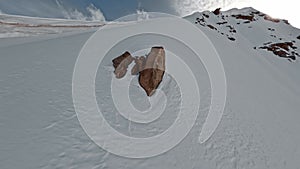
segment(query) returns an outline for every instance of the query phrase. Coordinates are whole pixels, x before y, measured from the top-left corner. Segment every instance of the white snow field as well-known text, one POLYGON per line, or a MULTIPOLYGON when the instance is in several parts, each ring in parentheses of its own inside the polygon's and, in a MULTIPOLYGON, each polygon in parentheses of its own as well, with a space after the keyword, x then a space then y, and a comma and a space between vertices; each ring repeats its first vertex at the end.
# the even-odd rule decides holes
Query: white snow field
POLYGON ((44 34, 55 34, 69 32, 76 32, 88 29, 100 27, 104 25, 104 21, 89 21, 75 20, 59 19, 39 18, 23 16, 8 15, 4 14, 0 14, 0 38, 15 37, 21 37, 37 35, 44 34))
MULTIPOLYGON (((22 28, 22 33, 17 35, 11 28, 0 28, 2 39, 0 39, 0 169, 84 169, 242 169, 295 169, 300 168, 300 75, 300 58, 297 53, 300 48, 300 30, 292 27, 283 21, 275 22, 265 20, 263 15, 251 8, 235 9, 216 15, 210 12, 196 13, 185 18, 205 33, 215 46, 223 63, 227 80, 227 97, 225 111, 220 124, 210 139, 203 144, 199 144, 199 135, 209 107, 211 90, 208 75, 203 65, 192 64, 191 69, 198 73, 196 77, 200 84, 199 88, 201 97, 200 111, 195 125, 185 139, 173 149, 156 157, 141 159, 133 159, 121 157, 110 153, 99 147, 89 138, 82 128, 77 118, 72 99, 72 78, 75 63, 81 48, 97 29, 77 27, 70 32, 68 27, 48 27, 45 32, 38 27, 22 28), (267 50, 259 47, 268 46, 267 42, 275 43, 284 42, 292 42, 293 46, 284 51, 290 55, 286 57, 280 57, 267 50), (236 18, 238 14, 248 16, 253 14, 253 21, 236 18)), ((159 87, 167 93, 166 110, 159 119, 148 125, 129 122, 115 110, 111 97, 110 81, 113 75, 111 65, 112 58, 106 58, 99 68, 96 80, 96 93, 98 104, 104 111, 103 115, 112 127, 125 135, 139 137, 148 137, 161 133, 171 125, 176 117, 179 93, 178 87, 171 77, 166 76, 166 81, 159 87)), ((147 109, 150 105, 142 90, 134 80, 130 87, 131 102, 139 110, 147 109)), ((2 21, 41 25, 51 23, 28 18, 27 19, 0 15, 2 21)), ((122 25, 115 23, 112 27, 113 31, 118 31, 122 25)), ((72 21, 70 25, 91 25, 84 22, 76 23, 72 21)), ((69 24, 68 20, 52 24, 69 24)), ((181 57, 189 62, 188 56, 181 57)))

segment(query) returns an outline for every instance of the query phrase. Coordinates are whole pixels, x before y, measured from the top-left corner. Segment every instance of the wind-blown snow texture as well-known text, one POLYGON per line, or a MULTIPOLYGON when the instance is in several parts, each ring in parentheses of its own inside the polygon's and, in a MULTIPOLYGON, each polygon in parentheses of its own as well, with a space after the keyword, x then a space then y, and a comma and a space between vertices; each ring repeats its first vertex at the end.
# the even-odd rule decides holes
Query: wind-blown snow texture
MULTIPOLYGON (((225 68, 228 86, 228 94, 226 107, 222 121, 214 135, 205 144, 198 144, 198 138, 199 134, 206 112, 209 106, 205 96, 208 96, 209 85, 204 80, 202 88, 203 105, 196 124, 186 139, 175 148, 164 154, 153 158, 137 160, 122 158, 106 152, 94 144, 83 131, 76 117, 72 101, 72 74, 76 59, 81 48, 94 31, 93 29, 87 32, 81 30, 76 33, 20 38, 13 38, 1 39, 0 46, 0 157, 1 169, 29 168, 34 169, 73 168, 71 169, 94 168, 124 169, 141 168, 146 169, 165 168, 180 169, 184 168, 229 169, 292 169, 300 167, 299 159, 300 155, 300 138, 299 134, 300 126, 300 95, 299 56, 294 60, 287 58, 281 58, 268 51, 258 48, 268 41, 273 43, 284 42, 293 42, 294 46, 300 49, 299 30, 281 21, 277 23, 265 20, 259 14, 255 14, 255 21, 247 22, 232 16, 240 14, 249 15, 256 10, 249 8, 241 10, 233 10, 216 15, 210 12, 196 13, 185 18, 205 32, 217 49, 225 68), (228 22, 223 24, 216 24, 220 22, 228 22), (204 17, 204 21, 198 21, 204 17)), ((127 134, 131 132, 128 125, 119 123, 120 130, 127 134)), ((105 90, 99 90, 97 94, 106 95, 105 90)), ((119 122, 115 118, 110 121, 119 122)), ((100 81, 101 84, 109 84, 100 81)), ((294 51, 299 49, 289 49, 294 51)))
POLYGON ((28 17, 24 17, 9 15, 2 14, 0 17, 0 38, 15 37, 23 37, 27 36, 51 34, 56 34, 70 32, 79 32, 84 30, 88 30, 92 28, 97 28, 103 26, 106 22, 94 21, 69 20, 63 19, 52 19, 44 18, 28 17))
POLYGON ((39 0, 21 0, 23 1, 16 0, 12 0, 8 1, 4 0, 0 0, 0 9, 3 13, 17 15, 22 15, 36 17, 59 18, 69 19, 86 20, 94 20, 103 21, 106 19, 100 9, 95 7, 93 0, 82 0, 78 1, 68 0, 47 0, 43 1, 39 0))

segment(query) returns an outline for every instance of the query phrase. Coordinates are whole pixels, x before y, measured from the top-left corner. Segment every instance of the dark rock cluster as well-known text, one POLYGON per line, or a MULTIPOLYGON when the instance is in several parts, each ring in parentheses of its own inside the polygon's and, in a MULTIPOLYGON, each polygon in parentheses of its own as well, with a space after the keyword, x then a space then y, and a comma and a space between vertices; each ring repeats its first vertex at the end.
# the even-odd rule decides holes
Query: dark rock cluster
POLYGON ((265 43, 264 46, 258 48, 260 49, 264 49, 271 52, 276 55, 280 57, 289 59, 294 60, 296 60, 296 57, 299 57, 299 55, 296 51, 297 47, 296 46, 295 47, 293 42, 288 42, 276 43, 272 43, 268 42, 270 43, 265 43))
POLYGON ((221 11, 221 8, 219 8, 212 12, 215 16, 213 16, 211 17, 216 17, 220 19, 220 21, 215 24, 217 25, 215 25, 212 23, 207 22, 208 18, 210 18, 210 12, 204 12, 201 14, 203 15, 196 18, 195 24, 198 24, 204 27, 206 27, 214 31, 216 31, 220 34, 226 36, 231 41, 235 41, 236 39, 234 36, 235 33, 237 32, 232 25, 230 25, 226 19, 227 16, 223 15, 221 11), (229 28, 228 34, 227 32, 224 32, 218 29, 219 27, 223 27, 222 26, 229 28))
POLYGON ((243 15, 239 14, 237 15, 232 15, 232 17, 236 17, 234 18, 239 19, 251 21, 254 21, 255 19, 254 20, 254 15, 249 14, 251 15, 243 15))

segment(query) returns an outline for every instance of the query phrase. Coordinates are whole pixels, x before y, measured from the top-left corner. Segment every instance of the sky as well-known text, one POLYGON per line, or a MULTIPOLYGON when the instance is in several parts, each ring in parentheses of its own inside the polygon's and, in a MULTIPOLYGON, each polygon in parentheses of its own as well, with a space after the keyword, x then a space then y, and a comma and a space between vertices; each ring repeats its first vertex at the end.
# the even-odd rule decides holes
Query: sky
POLYGON ((248 7, 250 6, 263 12, 268 14, 273 17, 289 20, 291 24, 299 28, 300 28, 300 21, 296 12, 297 10, 297 0, 286 0, 282 1, 274 0, 0 0, 0 9, 1 13, 42 17, 49 17, 73 19, 96 20, 102 20, 111 21, 123 16, 134 13, 138 10, 142 10, 150 12, 160 12, 172 14, 180 16, 185 16, 197 11, 210 10, 220 7, 224 9, 248 7))

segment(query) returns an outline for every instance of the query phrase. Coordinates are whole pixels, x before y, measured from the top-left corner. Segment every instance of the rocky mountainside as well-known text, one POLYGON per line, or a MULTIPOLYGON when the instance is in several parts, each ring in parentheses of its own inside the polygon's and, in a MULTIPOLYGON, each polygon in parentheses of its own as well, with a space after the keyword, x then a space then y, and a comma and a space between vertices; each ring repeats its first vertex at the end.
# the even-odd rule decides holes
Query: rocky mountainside
POLYGON ((211 12, 207 11, 199 13, 196 13, 191 16, 187 17, 191 22, 193 19, 195 24, 212 31, 220 38, 224 38, 228 39, 229 43, 233 43, 234 46, 242 39, 246 39, 251 43, 249 47, 259 51, 262 50, 272 53, 277 56, 284 58, 290 61, 294 61, 300 57, 299 52, 300 40, 300 30, 290 25, 288 21, 274 18, 252 8, 245 8, 240 10, 236 9, 229 10, 224 12, 219 9, 211 12))

